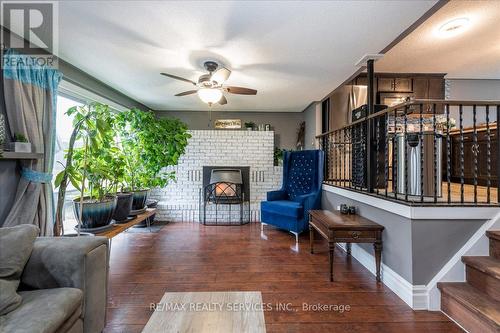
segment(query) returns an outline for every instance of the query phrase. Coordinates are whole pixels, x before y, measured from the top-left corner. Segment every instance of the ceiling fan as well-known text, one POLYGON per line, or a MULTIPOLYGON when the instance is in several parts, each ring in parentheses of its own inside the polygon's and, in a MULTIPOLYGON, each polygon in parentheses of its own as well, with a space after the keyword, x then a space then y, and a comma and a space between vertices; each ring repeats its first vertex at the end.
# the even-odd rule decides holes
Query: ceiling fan
POLYGON ((204 68, 210 73, 201 75, 197 82, 171 74, 165 73, 160 74, 175 79, 190 83, 198 88, 175 94, 175 96, 185 96, 197 93, 199 98, 210 106, 215 103, 219 103, 221 105, 227 104, 227 100, 223 93, 239 94, 242 95, 257 95, 257 90, 242 87, 232 86, 225 86, 224 82, 228 79, 231 74, 230 70, 224 67, 218 68, 219 66, 215 61, 205 61, 204 68))

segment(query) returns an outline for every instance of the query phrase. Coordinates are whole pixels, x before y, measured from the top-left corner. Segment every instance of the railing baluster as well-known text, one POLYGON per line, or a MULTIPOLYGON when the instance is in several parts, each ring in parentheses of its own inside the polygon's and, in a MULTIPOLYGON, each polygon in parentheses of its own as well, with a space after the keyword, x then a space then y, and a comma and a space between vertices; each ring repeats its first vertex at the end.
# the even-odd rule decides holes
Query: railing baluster
POLYGON ((477 187, 478 183, 477 179, 478 175, 478 157, 479 149, 477 137, 477 126, 476 128, 477 114, 476 105, 473 105, 473 148, 474 146, 473 153, 473 162, 474 166, 473 170, 473 174, 474 196, 474 203, 477 204, 477 187))
MULTIPOLYGON (((376 149, 375 153, 376 159, 376 182, 375 186, 377 196, 379 193, 379 151, 380 143, 379 145, 380 135, 380 118, 375 118, 376 126, 376 149)), ((370 144, 369 141, 368 144, 370 144)))
MULTIPOLYGON (((434 189, 433 198, 435 204, 437 202, 438 184, 438 169, 437 142, 436 120, 436 104, 433 104, 432 108, 433 116, 433 163, 434 189)), ((441 184, 438 185, 441 186, 441 184)))
POLYGON ((338 163, 337 144, 337 131, 335 131, 333 135, 333 145, 334 163, 334 181, 335 185, 338 185, 338 163))
POLYGON ((445 104, 446 116, 446 123, 447 133, 446 137, 447 149, 446 155, 447 153, 447 202, 451 204, 451 147, 450 126, 450 119, 449 104, 445 104))
POLYGON ((397 126, 397 110, 394 110, 394 126, 393 147, 393 151, 392 172, 392 180, 393 186, 394 198, 397 199, 398 187, 398 183, 397 179, 398 173, 397 169, 398 161, 398 154, 397 133, 398 135, 397 126))
POLYGON ((385 197, 389 196, 388 195, 388 191, 389 167, 389 160, 388 156, 389 146, 389 136, 390 138, 389 131, 389 117, 386 113, 385 118, 385 141, 384 162, 384 177, 385 197))
POLYGON ((403 147, 404 151, 403 150, 404 156, 404 173, 405 193, 405 201, 408 201, 408 187, 409 183, 408 178, 408 153, 407 124, 407 120, 408 106, 405 106, 404 109, 404 120, 403 118, 404 124, 404 143, 403 147))
MULTIPOLYGON (((490 195, 491 179, 491 134, 489 120, 489 105, 486 105, 486 120, 487 142, 487 155, 486 159, 487 179, 487 203, 489 204, 491 201, 490 195)), ((497 118, 497 125, 499 120, 497 118)), ((497 126, 497 132, 498 130, 498 124, 497 126)), ((497 187, 499 187, 498 184, 497 187)))
POLYGON ((419 109, 420 114, 419 117, 419 144, 420 150, 419 148, 420 156, 420 201, 423 202, 424 200, 424 146, 424 142, 423 137, 424 139, 423 124, 423 104, 420 104, 419 109))
POLYGON ((463 107, 461 103, 459 106, 459 117, 460 139, 460 197, 461 203, 464 203, 464 151, 463 120, 463 107))
POLYGON ((346 129, 344 129, 342 130, 343 138, 343 146, 342 144, 343 150, 343 187, 346 187, 346 155, 347 151, 346 150, 347 144, 346 133, 346 129))

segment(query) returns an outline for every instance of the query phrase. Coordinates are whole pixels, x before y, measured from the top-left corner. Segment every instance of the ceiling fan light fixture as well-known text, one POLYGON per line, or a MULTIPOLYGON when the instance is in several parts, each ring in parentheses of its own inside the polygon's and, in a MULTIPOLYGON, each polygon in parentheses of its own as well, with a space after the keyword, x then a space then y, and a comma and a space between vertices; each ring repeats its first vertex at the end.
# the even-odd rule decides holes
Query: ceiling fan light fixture
POLYGON ((222 92, 220 89, 210 88, 200 88, 197 93, 199 98, 205 103, 210 104, 217 103, 222 97, 222 92))
POLYGON ((440 37, 450 37, 455 36, 463 32, 467 29, 470 24, 470 20, 466 17, 462 17, 460 18, 453 19, 447 22, 440 26, 439 30, 438 28, 438 33, 440 37))

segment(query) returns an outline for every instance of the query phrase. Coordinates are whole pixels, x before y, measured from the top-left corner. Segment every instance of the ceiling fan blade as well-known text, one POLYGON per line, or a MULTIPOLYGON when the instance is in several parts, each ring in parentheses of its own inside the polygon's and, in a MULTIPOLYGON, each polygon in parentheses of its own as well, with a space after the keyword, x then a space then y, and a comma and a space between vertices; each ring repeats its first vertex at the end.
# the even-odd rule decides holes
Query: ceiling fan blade
POLYGON ((225 96, 222 96, 218 103, 221 105, 223 105, 227 104, 227 100, 225 96))
POLYGON ((235 94, 250 95, 255 95, 257 94, 257 90, 252 89, 248 88, 232 86, 227 86, 223 89, 229 93, 235 94))
POLYGON ((182 92, 175 95, 176 96, 184 96, 192 94, 197 93, 197 90, 191 90, 183 92, 182 92))
POLYGON ((228 69, 224 67, 222 67, 214 72, 211 76, 211 80, 216 82, 219 84, 221 84, 227 80, 231 74, 231 71, 228 69))
POLYGON ((194 85, 196 85, 196 82, 195 82, 191 80, 187 79, 177 76, 171 74, 165 73, 163 73, 163 72, 159 74, 175 79, 190 83, 194 85))

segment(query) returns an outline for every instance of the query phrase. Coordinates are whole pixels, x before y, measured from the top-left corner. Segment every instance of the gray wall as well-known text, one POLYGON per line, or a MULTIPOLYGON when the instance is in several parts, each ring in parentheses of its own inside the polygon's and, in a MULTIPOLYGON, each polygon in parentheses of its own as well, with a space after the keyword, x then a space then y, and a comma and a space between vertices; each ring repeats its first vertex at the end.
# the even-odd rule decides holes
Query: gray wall
MULTIPOLYGON (((446 99, 451 100, 473 100, 480 101, 485 100, 500 101, 500 80, 459 79, 446 79, 446 99)), ((468 127, 473 125, 472 107, 463 107, 463 126, 468 127)), ((478 125, 486 122, 486 113, 484 107, 477 107, 477 118, 476 122, 478 125)), ((458 107, 450 107, 450 116, 456 119, 457 128, 459 125, 459 114, 458 107)), ((490 108, 490 122, 496 121, 496 111, 492 108, 490 108)))
POLYGON ((316 149, 316 138, 318 128, 317 127, 317 116, 316 109, 318 105, 318 102, 312 102, 303 112, 303 116, 305 123, 305 149, 316 149))
MULTIPOLYGON (((408 281, 415 285, 426 285, 444 265, 466 242, 473 234, 487 220, 412 220, 360 202, 323 190, 322 209, 335 210, 342 203, 356 206, 360 215, 384 226, 382 262, 408 281)), ((373 254, 373 247, 368 244, 359 244, 368 252, 373 254)))
POLYGON ((204 111, 155 111, 159 117, 172 117, 177 118, 186 123, 191 130, 213 129, 214 121, 218 119, 241 119, 243 128, 245 122, 253 122, 257 124, 270 124, 275 132, 275 145, 281 148, 288 149, 296 149, 297 132, 300 124, 303 120, 304 116, 302 112, 249 112, 227 111, 216 111, 212 112, 212 122, 209 121, 209 113, 204 111))

